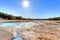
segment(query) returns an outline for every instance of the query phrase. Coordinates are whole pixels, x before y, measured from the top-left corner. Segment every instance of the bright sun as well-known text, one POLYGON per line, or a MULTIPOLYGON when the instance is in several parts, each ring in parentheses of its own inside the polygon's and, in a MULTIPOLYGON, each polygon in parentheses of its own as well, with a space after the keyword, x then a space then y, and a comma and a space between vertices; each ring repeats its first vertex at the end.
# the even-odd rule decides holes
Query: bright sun
POLYGON ((29 1, 28 0, 24 0, 22 4, 24 8, 25 6, 25 8, 29 7, 29 1))

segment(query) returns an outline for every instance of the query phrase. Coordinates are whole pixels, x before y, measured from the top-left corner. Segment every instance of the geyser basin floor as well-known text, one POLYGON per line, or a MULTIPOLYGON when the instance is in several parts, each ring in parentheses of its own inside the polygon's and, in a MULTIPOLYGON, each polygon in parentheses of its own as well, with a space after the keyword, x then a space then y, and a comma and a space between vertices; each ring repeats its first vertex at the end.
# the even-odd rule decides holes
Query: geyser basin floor
MULTIPOLYGON (((13 31, 16 29, 21 28, 26 28, 36 25, 38 23, 32 22, 22 22, 22 23, 10 22, 11 23, 7 22, 9 23, 0 23, 0 27, 4 27, 2 28, 7 27, 13 26, 11 27, 16 27, 13 31)), ((12 40, 21 40, 23 39, 19 36, 15 36, 17 37, 14 39, 12 40)), ((17 31, 16 33, 15 31, 16 35, 18 35, 17 31)))

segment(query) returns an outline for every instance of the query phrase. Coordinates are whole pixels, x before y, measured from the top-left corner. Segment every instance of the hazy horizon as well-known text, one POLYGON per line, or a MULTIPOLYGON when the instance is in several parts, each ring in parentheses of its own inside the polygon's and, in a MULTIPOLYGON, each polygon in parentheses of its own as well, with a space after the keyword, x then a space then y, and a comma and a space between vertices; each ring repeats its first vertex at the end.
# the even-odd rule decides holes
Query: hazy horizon
POLYGON ((17 16, 21 16, 25 18, 46 18, 59 17, 60 15, 60 0, 0 0, 0 12, 2 12, 10 14, 17 16))

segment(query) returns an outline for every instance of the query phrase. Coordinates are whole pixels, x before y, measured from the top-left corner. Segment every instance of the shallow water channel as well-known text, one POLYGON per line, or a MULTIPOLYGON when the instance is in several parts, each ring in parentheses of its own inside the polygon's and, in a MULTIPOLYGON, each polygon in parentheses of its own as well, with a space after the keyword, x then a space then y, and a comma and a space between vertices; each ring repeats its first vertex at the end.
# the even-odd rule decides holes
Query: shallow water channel
POLYGON ((19 28, 25 28, 33 26, 37 24, 38 23, 33 22, 29 22, 17 23, 13 22, 9 23, 10 22, 6 23, 0 23, 0 27, 9 27, 7 26, 11 27, 9 26, 16 27, 13 31, 16 33, 16 37, 12 40, 21 40, 23 39, 19 36, 19 32, 16 30, 19 28))
MULTIPOLYGON (((11 27, 9 26, 14 27, 18 25, 18 24, 14 22, 9 22, 11 23, 7 22, 9 23, 0 23, 0 27, 11 27)), ((11 40, 22 40, 22 39, 19 35, 17 31, 17 28, 13 30, 16 34, 16 37, 13 39, 11 40)))

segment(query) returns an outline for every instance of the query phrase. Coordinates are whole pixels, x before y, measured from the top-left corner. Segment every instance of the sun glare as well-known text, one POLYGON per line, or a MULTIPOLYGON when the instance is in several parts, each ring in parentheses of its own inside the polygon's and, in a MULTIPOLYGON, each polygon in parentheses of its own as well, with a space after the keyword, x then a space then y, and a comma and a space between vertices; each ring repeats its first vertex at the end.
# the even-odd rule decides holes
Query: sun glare
POLYGON ((27 0, 23 0, 23 2, 22 4, 24 5, 22 6, 26 8, 29 7, 29 1, 27 0))

